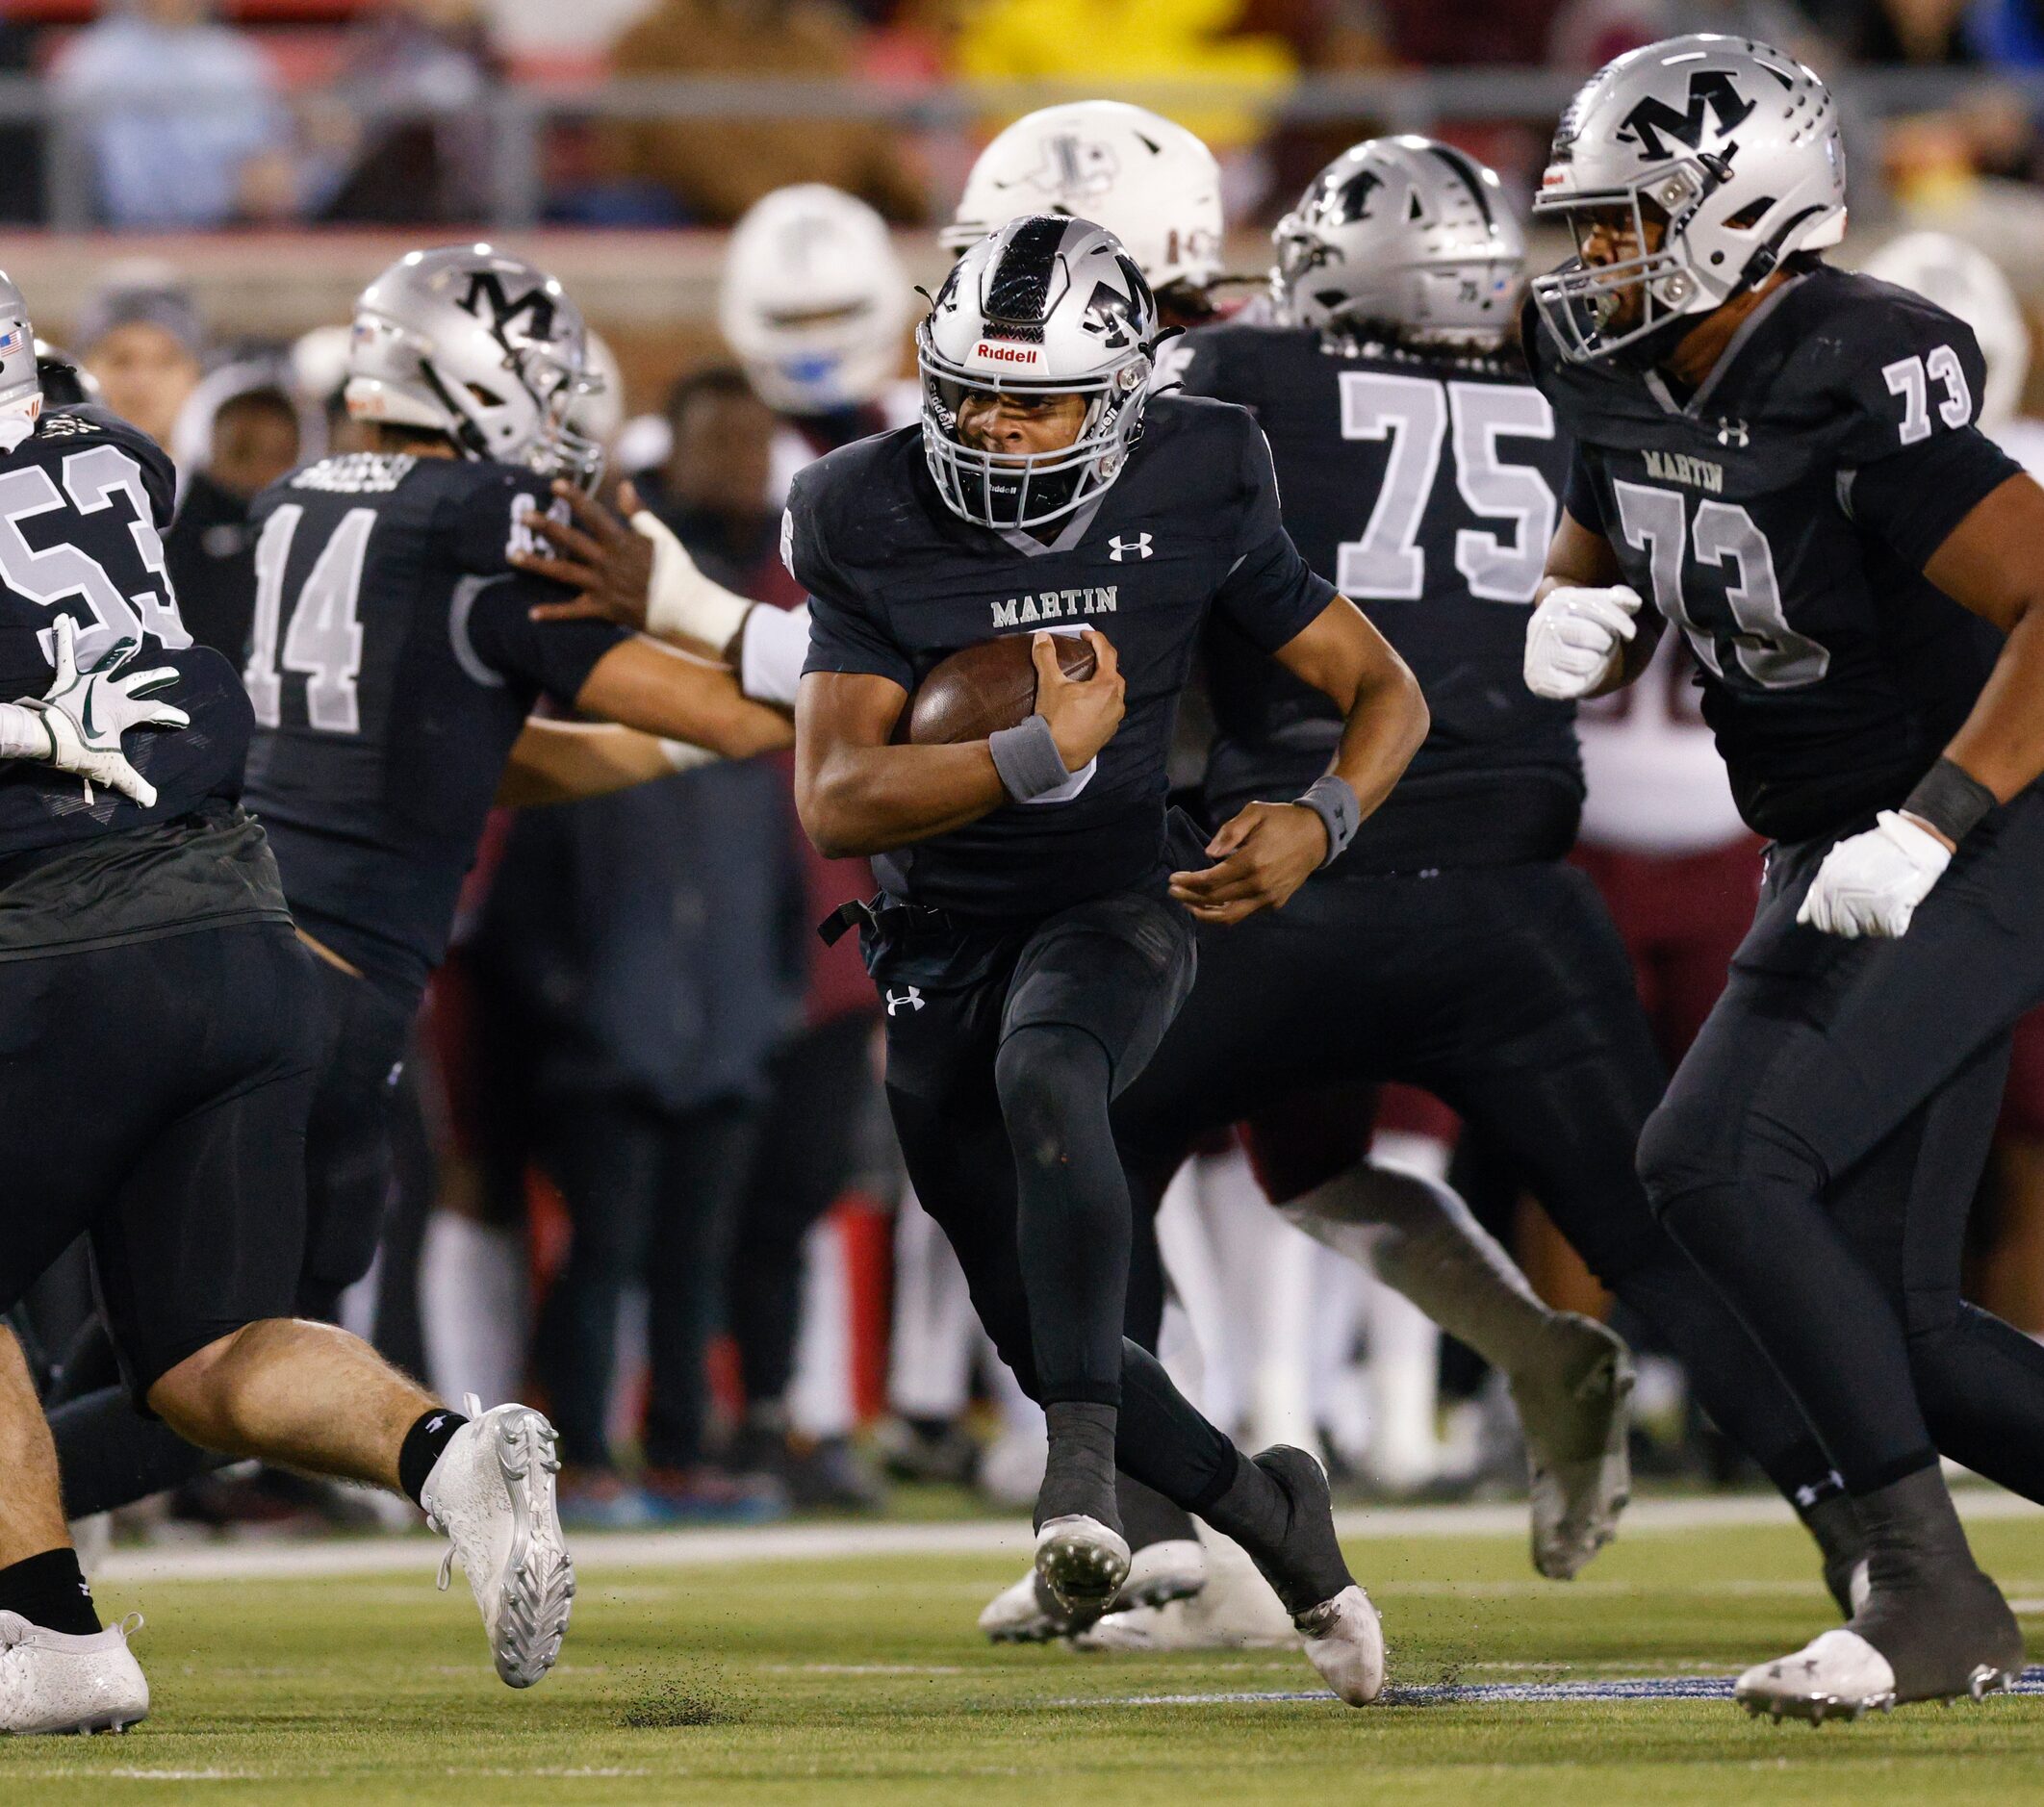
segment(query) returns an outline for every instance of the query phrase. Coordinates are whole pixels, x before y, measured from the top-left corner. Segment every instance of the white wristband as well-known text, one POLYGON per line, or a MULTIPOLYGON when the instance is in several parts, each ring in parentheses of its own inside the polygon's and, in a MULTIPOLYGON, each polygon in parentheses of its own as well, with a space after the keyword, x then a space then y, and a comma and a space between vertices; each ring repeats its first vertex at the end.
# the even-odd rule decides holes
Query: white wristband
POLYGON ((757 607, 747 617, 741 645, 740 676, 743 694, 757 701, 792 708, 809 648, 809 613, 806 604, 787 611, 768 606, 757 607))
POLYGON ((647 631, 659 639, 691 638, 720 651, 735 637, 754 604, 703 575, 676 535, 649 510, 641 510, 630 518, 632 528, 652 543, 653 556, 648 590, 647 631))
POLYGON ((49 758, 55 751, 51 732, 37 711, 13 702, 0 703, 0 758, 28 758, 41 760, 49 758))

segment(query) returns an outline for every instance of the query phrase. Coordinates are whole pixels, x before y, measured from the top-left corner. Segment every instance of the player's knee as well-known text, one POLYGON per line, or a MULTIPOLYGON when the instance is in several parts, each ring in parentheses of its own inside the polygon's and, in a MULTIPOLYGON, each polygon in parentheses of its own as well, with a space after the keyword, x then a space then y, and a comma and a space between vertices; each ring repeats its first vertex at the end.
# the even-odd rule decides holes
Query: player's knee
POLYGON ((248 1324, 205 1345, 168 1369, 149 1387, 146 1396, 149 1408, 183 1438, 205 1447, 231 1452, 242 1446, 243 1401, 247 1384, 260 1367, 271 1319, 248 1324))
POLYGON ((1635 1169, 1656 1214, 1666 1215, 1671 1206, 1683 1197, 1734 1179, 1720 1124, 1707 1109, 1673 1092, 1649 1115, 1640 1136, 1635 1156, 1635 1169))
POLYGON ((1028 1026, 1010 1032, 1001 1045, 995 1063, 996 1089, 1017 1161, 1046 1168, 1067 1161, 1075 1139, 1083 1135, 1089 1117, 1097 1116, 1104 1125, 1108 1108, 1107 1059, 1097 1041, 1083 1031, 1052 1026, 1028 1026))

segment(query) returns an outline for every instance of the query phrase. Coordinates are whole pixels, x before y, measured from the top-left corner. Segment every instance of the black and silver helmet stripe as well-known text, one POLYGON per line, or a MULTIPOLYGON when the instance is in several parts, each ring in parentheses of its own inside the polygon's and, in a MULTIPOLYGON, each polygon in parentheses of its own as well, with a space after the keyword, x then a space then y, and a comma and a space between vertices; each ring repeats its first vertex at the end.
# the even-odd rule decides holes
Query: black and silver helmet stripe
POLYGON ((1495 227, 1495 221, 1491 201, 1473 162, 1464 153, 1448 144, 1435 144, 1428 147, 1430 154, 1444 165, 1465 186, 1488 227, 1495 227))
POLYGON ((1036 216, 1014 222, 1007 232, 999 260, 987 273, 981 303, 988 325, 1008 337, 1023 327, 1039 337, 1052 298, 1052 283, 1058 269, 1058 254, 1076 222, 1067 217, 1036 216))

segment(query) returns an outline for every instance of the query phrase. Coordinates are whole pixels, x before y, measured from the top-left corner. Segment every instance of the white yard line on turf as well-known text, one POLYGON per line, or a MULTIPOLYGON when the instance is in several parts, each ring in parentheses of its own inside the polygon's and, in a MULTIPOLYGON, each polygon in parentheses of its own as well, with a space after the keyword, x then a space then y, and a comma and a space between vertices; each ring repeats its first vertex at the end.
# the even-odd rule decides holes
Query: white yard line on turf
MULTIPOLYGON (((1032 1544, 1026 1520, 989 1520, 928 1524, 824 1524, 574 1535, 575 1564, 583 1572, 728 1565, 742 1563, 837 1560, 893 1556, 996 1555, 1026 1557, 1032 1544)), ((112 1583, 315 1578, 429 1570, 442 1546, 423 1538, 372 1538, 280 1543, 226 1543, 111 1552, 94 1569, 95 1578, 112 1583)), ((1338 1529, 1348 1539, 1525 1536, 1527 1513, 1521 1504, 1471 1504, 1349 1509, 1338 1514, 1338 1529)), ((1787 1506, 1770 1495, 1641 1501, 1626 1510, 1622 1528, 1628 1537, 1793 1522, 1787 1506)), ((1962 1517, 1976 1521, 2030 1518, 2044 1510, 2001 1490, 1965 1489, 1957 1495, 1962 1517)))

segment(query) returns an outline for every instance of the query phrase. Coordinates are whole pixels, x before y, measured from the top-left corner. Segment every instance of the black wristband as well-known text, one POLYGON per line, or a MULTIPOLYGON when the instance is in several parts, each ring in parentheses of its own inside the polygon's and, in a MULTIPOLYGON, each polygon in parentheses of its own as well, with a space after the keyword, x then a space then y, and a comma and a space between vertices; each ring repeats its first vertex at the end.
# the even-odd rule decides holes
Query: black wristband
POLYGON ((1941 757, 1918 783, 1901 806, 1903 811, 1931 826, 1955 845, 1999 802, 1993 793, 1950 759, 1941 757))
POLYGON ((1329 852, 1321 863, 1322 868, 1332 863, 1344 851, 1360 826, 1361 818, 1360 803, 1351 786, 1337 775, 1330 773, 1320 778, 1295 801, 1298 805, 1310 809, 1319 817, 1328 837, 1329 852))

